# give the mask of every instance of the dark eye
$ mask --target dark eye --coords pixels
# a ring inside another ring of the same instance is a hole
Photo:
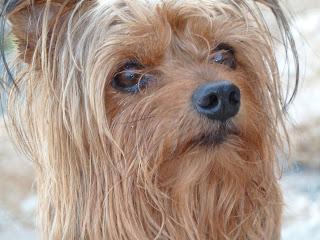
[[[112,82],[112,86],[116,89],[125,92],[136,93],[140,90],[146,85],[148,80],[148,76],[142,74],[143,67],[139,62],[135,61],[130,61],[120,68],[114,76]]]
[[[220,44],[214,51],[210,58],[211,60],[212,61],[216,63],[225,65],[231,68],[231,69],[235,69],[236,67],[236,62],[234,50],[232,47],[226,44]]]

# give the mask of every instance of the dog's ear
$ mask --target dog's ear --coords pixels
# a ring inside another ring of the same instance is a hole
[[[296,78],[294,83],[292,86],[289,81],[288,88],[292,88],[292,94],[287,94],[286,98],[283,103],[282,101],[283,109],[286,113],[288,105],[294,100],[297,93],[299,84],[300,74],[300,70],[299,57],[294,38],[292,34],[288,14],[285,14],[278,0],[253,0],[257,3],[262,4],[271,10],[275,18],[281,34],[282,40],[288,61],[290,61],[289,57],[289,53],[290,49],[293,60],[295,71]]]
[[[68,18],[70,12],[77,7],[77,4],[82,5],[87,5],[94,2],[91,0],[82,1],[76,0],[4,0],[4,11],[12,26],[12,31],[17,40],[18,50],[22,59],[27,63],[31,63],[35,51],[40,41],[46,40],[47,44],[51,41],[54,36],[53,29],[59,30],[61,26]]]

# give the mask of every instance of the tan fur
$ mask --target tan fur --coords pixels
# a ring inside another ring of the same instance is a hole
[[[282,124],[282,116],[279,74],[274,56],[272,38],[254,1],[165,1],[151,4],[146,0],[132,1],[128,0],[100,3],[88,1],[54,1],[50,4],[45,1],[21,2],[9,15],[19,46],[20,58],[29,64],[21,66],[16,82],[18,87],[11,90],[9,113],[15,129],[14,135],[22,148],[35,162],[39,200],[39,221],[43,239],[134,239],[138,240],[163,239],[181,240],[190,239],[244,239],[275,240],[280,238],[282,199],[276,175],[277,165],[275,153],[280,144],[279,128]],[[235,127],[237,134],[228,136],[222,144],[203,145],[199,139],[203,133],[216,132],[219,125],[198,115],[192,108],[190,101],[193,91],[204,82],[229,79],[241,89],[242,105],[239,113],[229,124]],[[118,92],[110,86],[110,82],[120,64],[131,58],[137,59],[146,66],[144,73],[154,73],[158,78],[139,94],[129,94]],[[221,42],[227,43],[235,48],[238,67],[233,72],[223,66],[208,63],[208,55]],[[39,23],[37,29],[33,24],[30,32],[24,23],[27,18]],[[262,2],[271,8],[272,1]]]

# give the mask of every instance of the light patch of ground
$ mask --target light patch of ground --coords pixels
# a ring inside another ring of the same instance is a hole
[[[3,240],[22,239],[27,240],[32,239],[36,239],[36,234],[34,229],[36,201],[35,193],[33,187],[33,181],[34,177],[31,164],[14,150],[14,148],[6,133],[5,125],[1,122],[0,125],[0,202],[0,239]]]
[[[297,171],[288,173],[282,180],[281,184],[284,192],[285,207],[284,212],[284,222],[282,234],[284,240],[320,240],[320,175],[318,171]]]
[[[295,38],[298,39],[297,45],[302,65],[302,82],[296,99],[293,105],[290,109],[290,115],[292,118],[289,125],[289,133],[292,140],[292,162],[291,171],[286,173],[281,182],[286,205],[284,215],[283,240],[320,240],[320,103],[320,16],[320,1],[307,0],[309,1],[293,0],[291,2],[299,14],[293,25]]]
[[[302,80],[298,95],[294,104],[289,111],[295,125],[292,127],[291,131],[293,142],[293,154],[294,160],[298,161],[312,168],[317,168],[320,170],[320,107],[320,55],[320,7],[304,11],[304,13],[296,19],[295,26],[295,37],[300,40],[297,42],[302,64]]]

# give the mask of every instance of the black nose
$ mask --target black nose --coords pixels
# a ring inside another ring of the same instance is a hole
[[[204,115],[210,119],[221,121],[225,121],[230,118],[234,116],[239,112],[240,104],[241,97],[239,88],[233,84],[229,81],[224,80],[220,80],[203,85],[198,88],[194,93],[192,97],[192,101],[195,108],[199,113]]]

